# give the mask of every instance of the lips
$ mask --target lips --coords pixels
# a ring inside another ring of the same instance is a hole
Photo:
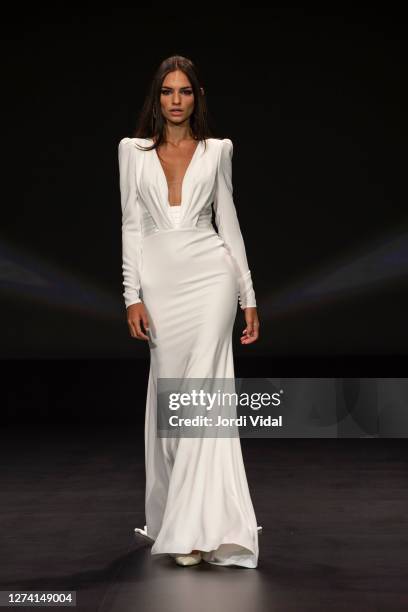
[[[179,114],[183,111],[180,109],[173,109],[171,110],[170,111],[170,112],[175,114]]]

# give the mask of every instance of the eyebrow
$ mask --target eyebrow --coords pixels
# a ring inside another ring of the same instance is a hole
[[[185,86],[178,88],[180,89],[184,89],[188,88],[189,89],[193,87],[191,86]],[[173,89],[173,88],[169,86],[164,86],[163,84],[162,88],[167,89]]]

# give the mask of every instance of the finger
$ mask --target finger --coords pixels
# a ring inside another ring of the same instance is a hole
[[[249,344],[255,342],[258,338],[258,333],[255,331],[252,336],[247,336],[241,340],[241,343],[244,344]]]
[[[127,321],[128,322],[129,332],[131,336],[131,337],[135,338],[136,336],[136,334],[135,329],[133,324],[133,320],[129,318]]]
[[[149,340],[149,337],[142,331],[140,323],[140,319],[136,319],[134,323],[135,323],[136,333],[138,338],[141,339]]]
[[[132,337],[133,338],[138,338],[137,333],[137,331],[135,323],[132,319],[130,322],[129,320],[129,325],[130,333]]]
[[[145,312],[142,316],[143,326],[145,330],[148,330],[149,328],[149,322],[148,317],[146,313]]]
[[[244,344],[248,344],[253,342],[257,340],[259,336],[259,334],[257,328],[252,329],[252,333],[249,333],[241,337],[241,343]]]
[[[150,339],[146,336],[145,336],[141,329],[139,319],[137,318],[133,318],[128,321],[130,329],[131,336],[134,338],[139,339],[144,339],[148,340]]]

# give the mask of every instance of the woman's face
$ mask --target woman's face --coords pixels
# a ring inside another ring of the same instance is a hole
[[[190,82],[185,73],[179,70],[176,70],[167,74],[162,83],[161,90],[160,101],[162,114],[168,123],[179,125],[188,124],[190,115],[194,112],[194,94]],[[173,109],[178,109],[179,112],[173,112]]]

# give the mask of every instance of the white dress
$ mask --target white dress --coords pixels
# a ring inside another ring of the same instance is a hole
[[[174,204],[170,206],[170,212],[172,215],[173,223],[176,228],[178,227],[180,220],[180,214],[181,204],[175,205],[177,204]]]
[[[232,160],[233,146],[231,140],[211,138],[199,142],[182,181],[182,200],[179,206],[169,204],[167,180],[156,150],[144,151],[137,147],[152,145],[152,138],[124,138],[119,142],[119,161],[122,216],[123,293],[126,306],[143,301],[150,323],[149,337],[150,364],[145,417],[145,457],[146,479],[145,508],[146,526],[134,530],[153,540],[151,554],[186,554],[195,549],[203,551],[203,560],[218,565],[236,565],[255,569],[258,563],[258,527],[248,486],[239,437],[162,438],[156,436],[157,408],[157,378],[234,378],[232,333],[238,302],[242,309],[256,304],[245,248],[232,195]],[[213,202],[218,234],[211,223],[211,203]]]

